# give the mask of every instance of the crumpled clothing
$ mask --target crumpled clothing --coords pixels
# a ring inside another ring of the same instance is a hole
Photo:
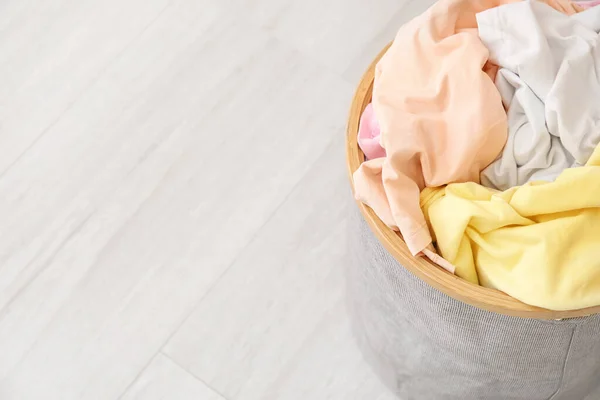
[[[584,165],[600,141],[600,32],[600,7],[568,16],[538,1],[525,1],[485,11],[477,15],[480,38],[490,51],[490,60],[501,67],[495,81],[507,109],[509,130],[508,140],[501,157],[482,172],[481,181],[483,185],[501,190],[536,180],[553,180],[566,168]]]
[[[392,45],[377,65],[373,93],[373,107],[381,128],[381,142],[387,153],[386,157],[366,161],[354,174],[355,194],[358,199],[371,207],[380,218],[391,227],[399,230],[414,256],[431,244],[431,237],[424,217],[419,205],[419,193],[425,186],[437,186],[452,182],[479,181],[480,172],[498,157],[507,139],[507,117],[499,94],[493,81],[497,68],[487,63],[488,51],[477,35],[476,13],[510,2],[515,0],[440,0],[427,11],[401,28]]]
[[[598,254],[600,237],[600,146],[598,146],[585,167],[565,169],[554,182],[533,182],[501,192],[473,183],[459,183],[440,188],[427,188],[421,194],[422,206],[442,256],[456,267],[456,275],[476,284],[500,290],[527,304],[554,310],[580,309],[600,305],[600,258]]]
[[[594,0],[590,1],[579,1],[575,2],[577,6],[582,7],[580,8],[586,9],[594,7],[600,5],[600,0]]]
[[[380,143],[380,128],[375,116],[371,102],[366,107],[361,116],[358,134],[358,144],[367,159],[373,159],[387,156],[385,152]]]

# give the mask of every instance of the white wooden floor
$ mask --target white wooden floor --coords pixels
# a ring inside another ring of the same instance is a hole
[[[343,152],[344,127],[352,91],[366,65],[403,22],[425,9],[433,0],[1,0],[0,5],[0,400],[140,399],[205,400],[393,399],[365,364],[351,337],[343,292],[342,257],[345,251],[345,223],[350,204]]]

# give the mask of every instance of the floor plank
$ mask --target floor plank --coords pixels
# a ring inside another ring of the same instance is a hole
[[[226,400],[208,387],[202,382],[188,373],[163,354],[158,354],[128,390],[120,400]]]
[[[376,35],[365,36],[366,43],[356,49],[356,55],[341,74],[350,82],[358,82],[364,72],[383,47],[392,41],[400,27],[416,16],[421,14],[438,0],[408,0],[401,3],[397,10],[391,14],[391,18],[379,28],[381,28]]]
[[[99,2],[88,0],[26,1],[8,0],[3,2],[5,9],[0,18],[0,57],[0,135],[2,142],[0,149],[0,175],[6,172],[39,137],[43,135],[90,87],[110,64],[116,60],[128,47],[165,9],[170,0],[111,0]]]
[[[116,399],[129,387],[128,396],[194,396],[201,384],[158,352],[192,312],[197,311],[167,348],[199,379],[240,398],[388,399],[354,346],[343,306],[340,264],[345,206],[337,201],[348,200],[341,139],[355,80],[349,70],[359,70],[379,44],[376,40],[409,0],[385,0],[376,6],[361,0],[108,0],[100,3],[93,0],[7,0],[0,2],[0,400]],[[222,332],[224,321],[205,307],[223,303],[220,313],[241,319]],[[192,343],[199,316],[209,317],[212,326],[203,327],[201,342]],[[275,280],[251,275],[253,271],[272,273],[289,284],[280,288]],[[242,328],[245,324],[264,331],[272,346]],[[199,362],[193,357],[207,353],[223,358]],[[269,240],[279,244],[272,254],[256,254],[269,248]],[[268,310],[258,314],[240,301]],[[226,300],[227,285],[228,281],[236,296]],[[278,234],[289,222],[291,237]],[[325,232],[328,222],[336,231]],[[247,345],[240,349],[236,336]],[[214,372],[205,367],[214,361]],[[224,371],[236,369],[229,378]]]
[[[375,3],[363,0],[315,0],[293,1],[269,0],[222,0],[232,13],[240,12],[279,39],[293,46],[309,57],[335,72],[340,73],[346,70],[367,47],[372,46],[371,39],[379,35],[381,30],[389,24],[390,20],[409,0],[380,0]]]
[[[345,82],[263,32],[237,19],[228,19],[204,5],[183,1],[169,9],[56,125],[33,146],[0,181],[3,252],[0,327],[0,386],[7,400],[44,398],[75,399],[110,399],[120,392],[154,354],[315,161],[333,135],[342,129],[352,87]],[[36,376],[37,385],[29,385]]]
[[[217,27],[223,19],[217,8],[188,2],[180,2],[171,5],[157,21],[120,57],[73,107],[35,143],[10,171],[0,178],[0,242],[0,310],[4,307],[41,269],[108,197],[167,140],[171,150],[171,165],[190,141],[198,141],[198,133],[191,130],[201,128],[210,111],[222,97],[211,94],[211,84],[224,84],[224,93],[232,92],[242,77],[227,80],[252,55],[252,51],[268,42],[268,38],[256,32],[240,43],[243,47],[236,57],[224,58],[224,51],[211,42],[211,36],[204,37],[207,31],[216,34],[225,29]],[[220,138],[206,133],[206,147],[209,152],[219,145]],[[213,63],[219,60],[221,67],[217,70],[202,62],[202,56]],[[164,171],[147,177],[156,183],[162,179]],[[223,38],[221,45],[236,40],[230,36]],[[216,117],[215,124],[222,121]]]
[[[346,250],[346,219],[350,208],[354,206],[348,186],[342,151],[343,138],[341,133],[272,218],[167,345],[165,352],[177,362],[232,400],[287,399],[392,399],[365,364],[353,341],[345,307],[343,270],[343,261]]]

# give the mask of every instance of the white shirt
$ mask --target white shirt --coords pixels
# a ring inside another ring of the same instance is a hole
[[[568,16],[543,3],[535,1],[526,1],[497,7],[477,14],[479,36],[490,52],[490,61],[500,66],[496,79],[496,85],[500,92],[507,111],[509,128],[507,143],[500,157],[481,173],[481,182],[486,186],[502,190],[534,180],[553,180],[566,168],[585,164],[600,141],[600,29],[600,7],[592,8],[581,13]]]

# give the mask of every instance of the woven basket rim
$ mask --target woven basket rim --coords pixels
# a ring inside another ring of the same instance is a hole
[[[501,314],[520,317],[551,320],[580,317],[600,313],[600,306],[576,310],[560,311],[549,310],[525,304],[514,298],[500,291],[476,285],[460,278],[442,269],[426,259],[413,257],[399,234],[393,231],[380,220],[371,208],[358,201],[357,204],[363,217],[377,238],[391,255],[403,266],[417,277],[438,290],[455,299],[481,309]],[[364,156],[357,143],[357,136],[360,117],[364,109],[371,100],[375,68],[377,63],[390,46],[389,43],[373,61],[363,76],[355,92],[350,109],[346,132],[346,146],[347,166],[353,193],[354,189],[352,175],[364,160]]]

